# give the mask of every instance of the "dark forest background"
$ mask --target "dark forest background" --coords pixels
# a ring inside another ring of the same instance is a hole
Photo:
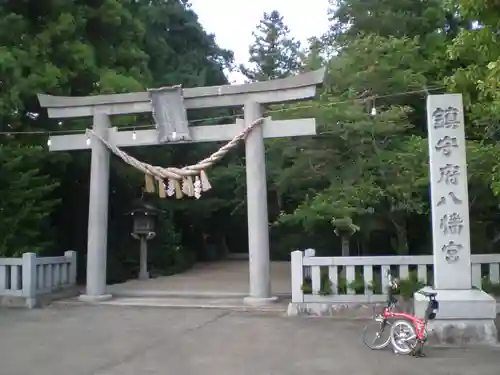
[[[473,253],[499,252],[499,183],[500,55],[499,31],[500,7],[481,0],[331,0],[330,29],[301,45],[295,40],[278,10],[268,10],[255,30],[255,42],[249,48],[249,64],[235,67],[232,52],[220,48],[199,22],[187,0],[0,0],[0,256],[16,256],[28,250],[42,255],[60,254],[69,249],[78,251],[81,277],[85,268],[90,152],[49,153],[46,146],[48,132],[90,128],[90,119],[62,122],[48,119],[37,103],[36,94],[79,95],[141,91],[151,87],[179,84],[190,87],[226,84],[228,71],[239,69],[251,82],[279,78],[326,66],[328,72],[325,84],[314,101],[267,108],[275,119],[316,117],[318,125],[318,136],[266,141],[272,258],[286,260],[292,250],[313,247],[322,255],[431,254],[425,100],[427,93],[462,92],[467,110],[466,123],[472,241]],[[162,200],[150,194],[144,198],[165,210],[158,223],[158,234],[150,247],[150,263],[155,274],[171,274],[189,268],[196,262],[219,260],[230,253],[247,253],[244,150],[241,146],[208,172],[213,188],[202,199]],[[132,225],[126,213],[134,201],[142,197],[143,175],[113,157],[111,171],[108,265],[109,282],[118,282],[135,276],[138,268],[138,245],[130,235]],[[197,144],[130,149],[131,153],[142,160],[164,166],[181,166],[194,163],[218,149],[222,144]],[[219,109],[189,112],[190,120],[213,118],[198,123],[204,125],[233,122],[236,112]],[[150,115],[113,118],[114,126],[152,124]],[[45,135],[15,133],[45,130]]]

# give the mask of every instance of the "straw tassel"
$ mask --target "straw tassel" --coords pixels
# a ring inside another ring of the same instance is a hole
[[[145,174],[145,189],[147,193],[154,193],[155,191],[155,183],[152,175],[148,174]]]
[[[192,176],[187,176],[185,180],[187,193],[185,194],[189,196],[189,197],[193,197],[194,195],[194,185]]]
[[[161,181],[159,178],[158,183],[158,189],[159,197],[163,199],[166,198],[165,184],[162,179]]]
[[[202,191],[207,191],[211,189],[212,187],[208,179],[208,177],[204,170],[201,170],[200,173],[200,179]]]
[[[186,195],[190,197],[192,197],[194,194],[194,190],[193,181],[191,176],[185,176],[187,177],[183,178],[182,187],[182,192]]]
[[[175,192],[176,199],[180,199],[184,196],[183,195],[180,183],[178,180],[174,180]]]

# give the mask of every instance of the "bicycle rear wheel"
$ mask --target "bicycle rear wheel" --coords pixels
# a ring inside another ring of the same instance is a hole
[[[394,322],[391,328],[390,336],[390,340],[394,350],[398,353],[406,355],[412,353],[417,343],[416,334],[415,328],[412,323],[406,320],[399,320]]]
[[[369,348],[373,350],[379,350],[385,348],[389,345],[391,338],[391,327],[390,323],[386,320],[381,322],[374,320],[364,327],[362,334],[363,343]]]

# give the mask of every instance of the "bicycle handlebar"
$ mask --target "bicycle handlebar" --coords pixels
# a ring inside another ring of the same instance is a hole
[[[387,300],[388,306],[390,306],[396,302],[393,295],[393,291],[397,289],[398,285],[398,280],[394,277],[391,274],[390,270],[389,269],[386,273],[386,277],[388,278],[389,284],[387,288]]]
[[[386,273],[386,277],[388,278],[389,282],[389,288],[393,289],[397,289],[398,285],[398,282],[397,278],[393,277],[389,269]]]

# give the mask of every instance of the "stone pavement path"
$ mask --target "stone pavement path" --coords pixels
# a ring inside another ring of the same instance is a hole
[[[151,292],[166,292],[189,293],[193,291],[209,293],[239,293],[245,296],[248,294],[249,272],[248,261],[234,260],[227,260],[208,263],[198,263],[191,269],[181,273],[173,275],[154,278],[147,280],[130,280],[124,283],[111,285],[108,286],[108,292],[114,295],[117,295],[132,291]],[[273,261],[270,265],[272,288],[273,294],[291,294],[290,284],[291,276],[291,267],[290,262],[279,262]]]
[[[69,306],[60,305],[40,310],[0,310],[0,375],[166,375],[271,375],[317,375],[321,374],[358,375],[446,375],[498,375],[500,370],[500,348],[451,349],[439,348],[427,348],[428,357],[423,359],[395,356],[389,351],[374,352],[364,347],[358,336],[364,322],[308,318],[292,318],[260,313],[240,313],[215,310],[176,309],[112,306]]]

